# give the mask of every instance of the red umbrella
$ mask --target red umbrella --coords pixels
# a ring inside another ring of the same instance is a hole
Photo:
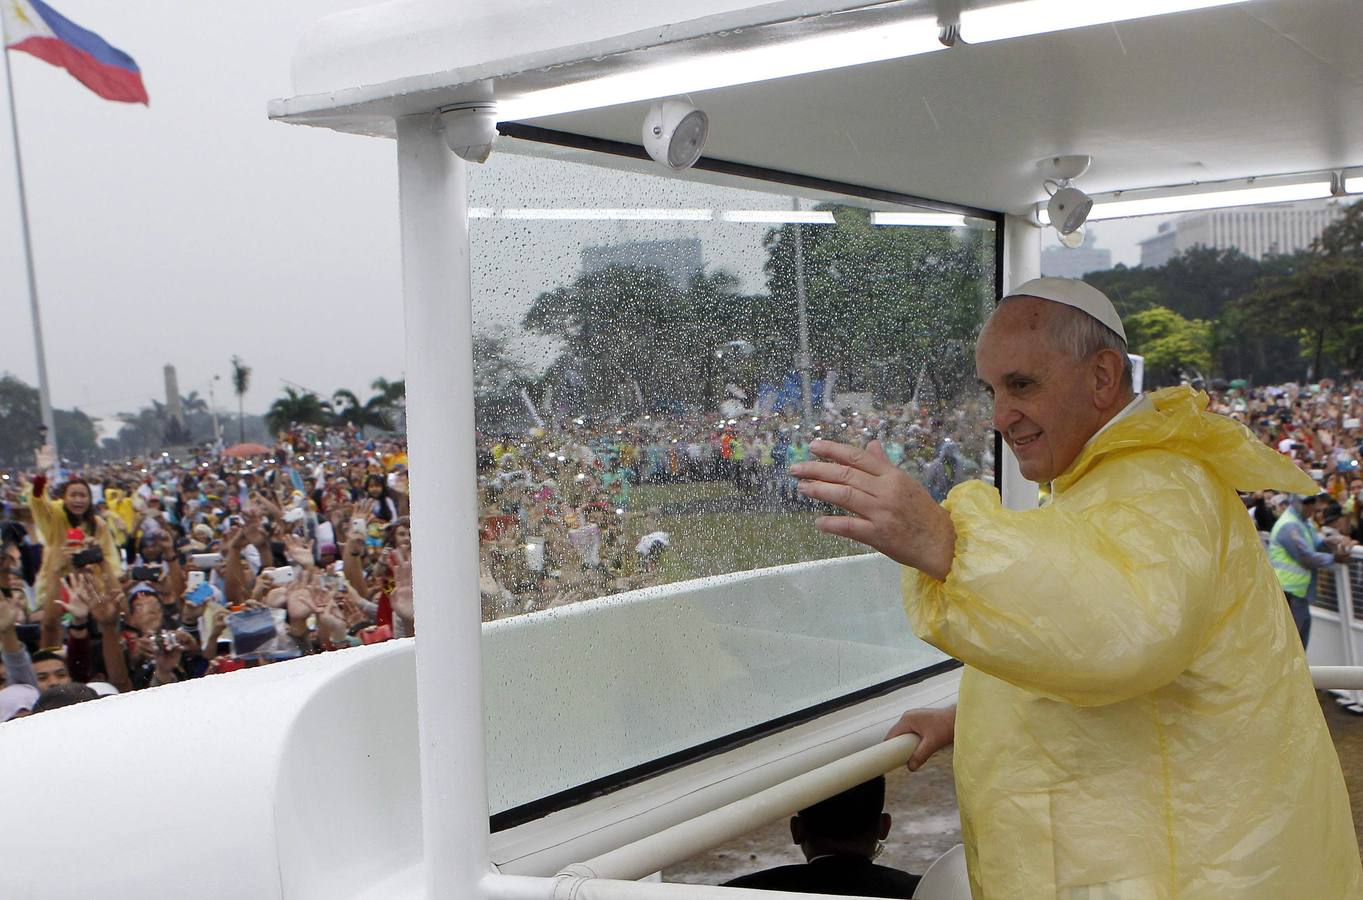
[[[228,448],[223,451],[224,456],[243,458],[258,456],[267,456],[271,451],[266,447],[257,443],[239,443]]]

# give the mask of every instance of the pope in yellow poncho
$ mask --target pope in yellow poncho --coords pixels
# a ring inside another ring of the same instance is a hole
[[[800,468],[804,492],[859,514],[820,520],[821,529],[863,540],[905,563],[905,605],[915,633],[965,663],[955,721],[955,775],[973,894],[976,900],[1193,900],[1330,900],[1363,897],[1363,874],[1345,785],[1288,607],[1237,490],[1314,491],[1312,481],[1235,421],[1209,414],[1206,396],[1182,387],[1134,399],[1102,393],[1123,364],[1114,352],[1101,372],[1084,371],[1069,403],[1081,419],[1087,390],[1113,399],[1097,430],[1082,430],[1067,449],[1062,418],[994,415],[1027,473],[1056,465],[1050,504],[1035,510],[1004,510],[995,489],[979,481],[958,485],[944,502],[951,540],[943,557],[924,523],[940,513],[877,461],[878,452],[825,444],[814,448],[827,461]],[[981,374],[1001,404],[1028,411],[1028,393],[1064,377],[1039,356],[1020,365],[986,366],[980,350]],[[1049,313],[1023,287],[1024,303],[1012,315],[1031,341],[1045,341]],[[1028,303],[1038,310],[1026,334]]]

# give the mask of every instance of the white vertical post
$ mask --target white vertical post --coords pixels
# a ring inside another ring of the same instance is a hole
[[[1040,276],[1041,230],[1023,217],[1007,215],[1004,220],[1004,256],[1003,295],[1024,282]],[[1010,448],[1004,442],[1000,461],[1002,477],[1002,499],[1005,506],[1012,509],[1034,509],[1039,503],[1038,485],[1025,479],[1020,472],[1016,458]]]
[[[479,881],[488,870],[488,825],[481,650],[481,611],[478,587],[470,261],[465,164],[448,149],[433,114],[399,119],[397,130],[406,351],[407,431],[409,440],[414,582],[418,630],[416,662],[426,897],[479,897]]]
[[[1350,562],[1336,564],[1331,568],[1334,573],[1338,615],[1340,619],[1343,660],[1345,666],[1357,666],[1353,634],[1354,612],[1350,574]],[[1363,692],[1355,691],[1335,691],[1348,701],[1355,704],[1363,702]]]

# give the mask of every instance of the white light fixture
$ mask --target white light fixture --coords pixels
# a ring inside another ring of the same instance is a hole
[[[1065,247],[1071,249],[1076,249],[1083,246],[1085,238],[1085,230],[1082,226],[1069,232],[1065,232],[1057,231],[1058,240]]]
[[[1087,155],[1060,155],[1041,160],[1037,165],[1044,175],[1043,186],[1051,196],[1046,206],[1048,222],[1058,231],[1065,246],[1077,246],[1064,238],[1077,232],[1088,218],[1094,201],[1083,191],[1072,185],[1072,181],[1086,173],[1093,159]],[[1077,240],[1082,241],[1082,234]]]
[[[775,79],[927,53],[946,49],[939,41],[937,18],[925,16],[878,26],[823,34],[745,49],[701,54],[685,59],[504,98],[500,103],[502,121],[519,120]]]
[[[497,208],[475,207],[469,210],[469,219],[495,219],[529,221],[600,221],[604,220],[678,222],[695,222],[716,221],[738,224],[808,224],[831,225],[836,223],[832,211],[794,210],[719,210],[688,208],[668,209],[656,208]],[[943,220],[922,223],[959,227],[964,224],[964,217],[941,214]],[[917,222],[894,222],[884,224],[921,224]]]
[[[907,226],[930,227],[966,227],[965,216],[943,213],[909,213],[876,211],[871,213],[871,225],[876,226]]]
[[[960,39],[969,45],[1102,24],[1108,24],[1150,17],[1238,4],[1248,0],[1022,0],[1017,2],[961,11],[960,17]]]
[[[720,212],[718,216],[719,220],[732,223],[755,224],[814,224],[831,225],[836,224],[832,211],[797,210],[734,210]]]
[[[450,149],[465,161],[476,163],[485,162],[489,156],[498,134],[496,126],[498,116],[496,104],[488,101],[472,101],[443,108],[439,112],[443,134]]]
[[[651,158],[670,169],[677,171],[688,169],[699,159],[708,135],[709,123],[708,116],[684,98],[673,97],[653,102],[642,125],[642,143]]]
[[[470,210],[470,217],[497,218],[512,220],[624,220],[647,221],[710,221],[715,213],[708,209],[604,208],[508,208],[500,210]]]
[[[1346,193],[1363,193],[1363,175],[1348,177],[1344,180],[1344,189]]]
[[[1089,217],[1091,221],[1242,206],[1278,203],[1327,198],[1331,196],[1331,183],[1327,180],[1303,183],[1193,192],[1125,199],[1097,200]]]
[[[1047,207],[1048,217],[1051,223],[1061,235],[1068,235],[1078,231],[1087,219],[1094,204],[1092,199],[1077,187],[1066,186],[1057,189],[1048,202]]]

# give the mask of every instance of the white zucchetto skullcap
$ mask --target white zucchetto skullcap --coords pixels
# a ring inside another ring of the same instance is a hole
[[[1027,281],[1008,293],[1003,299],[1026,296],[1039,298],[1062,304],[1082,311],[1100,322],[1118,335],[1125,343],[1127,339],[1120,318],[1110,300],[1099,290],[1079,280],[1059,277],[1042,277]]]

